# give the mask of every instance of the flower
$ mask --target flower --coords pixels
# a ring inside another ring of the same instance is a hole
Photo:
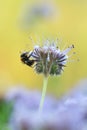
[[[36,72],[39,73],[43,73],[44,75],[43,87],[41,101],[40,99],[39,111],[41,112],[43,107],[46,91],[48,79],[49,74],[50,75],[60,75],[62,72],[64,67],[65,67],[68,60],[68,56],[67,54],[73,47],[74,49],[74,45],[72,45],[66,49],[64,50],[60,50],[60,48],[56,46],[55,41],[54,43],[50,43],[50,41],[46,41],[46,43],[41,46],[38,45],[34,46],[34,47],[33,51],[28,52],[28,51],[21,54],[21,61],[25,64],[31,67],[33,66]]]
[[[34,46],[34,47],[33,51],[29,52],[25,52],[21,54],[21,61],[29,66],[33,66],[34,64],[34,68],[37,73],[42,73],[46,76],[51,75],[60,75],[66,65],[66,64],[68,60],[68,55],[67,55],[69,51],[73,48],[74,48],[74,45],[72,45],[66,49],[62,51],[59,47],[57,47],[55,43],[50,43],[49,41],[45,41],[47,42],[41,46],[38,45]]]

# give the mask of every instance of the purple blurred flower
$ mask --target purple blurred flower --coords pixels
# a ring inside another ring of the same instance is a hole
[[[34,5],[34,2],[30,7],[30,4],[29,3],[25,3],[21,11],[20,18],[20,25],[22,29],[31,29],[35,26],[39,24],[37,23],[42,23],[42,19],[44,21],[49,20],[47,21],[51,21],[55,19],[55,21],[58,16],[59,18],[59,9],[56,7],[54,2],[51,3],[51,2],[44,1],[39,3],[37,2],[36,1]]]
[[[80,87],[77,87],[70,92],[69,93],[59,100],[56,99],[51,96],[47,96],[45,101],[43,110],[40,114],[38,111],[39,104],[41,96],[41,95],[39,92],[35,91],[29,91],[29,92],[23,88],[18,89],[18,88],[12,90],[6,95],[6,99],[7,101],[12,100],[14,100],[14,109],[9,123],[12,130],[87,130],[87,96],[85,93],[84,95],[85,86],[87,86],[87,84],[85,81],[85,85],[82,83],[82,87],[78,88]],[[80,86],[81,86],[81,84],[79,85]]]

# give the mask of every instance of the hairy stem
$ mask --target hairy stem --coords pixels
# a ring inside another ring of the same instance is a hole
[[[39,111],[41,112],[43,108],[45,96],[47,87],[48,77],[49,76],[44,76],[43,85],[42,95],[41,98],[40,102]]]

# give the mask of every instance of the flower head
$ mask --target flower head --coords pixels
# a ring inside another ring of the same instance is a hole
[[[51,43],[47,43],[42,46],[37,45],[35,46],[34,47],[33,51],[29,52],[23,52],[25,53],[21,54],[21,58],[22,62],[28,65],[29,66],[35,65],[34,66],[34,68],[37,73],[42,73],[46,76],[50,75],[48,74],[53,75],[60,75],[63,70],[64,66],[65,67],[68,60],[68,55],[67,55],[69,51],[73,48],[74,48],[74,45],[72,45],[66,49],[62,51],[59,47],[57,47],[55,43],[51,44],[53,43],[49,44]]]

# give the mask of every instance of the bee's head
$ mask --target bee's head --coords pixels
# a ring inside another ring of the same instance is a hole
[[[22,63],[26,63],[28,60],[28,52],[25,52],[21,53],[20,57],[22,62]]]
[[[29,52],[24,52],[19,56],[22,58],[27,57],[28,53]]]

